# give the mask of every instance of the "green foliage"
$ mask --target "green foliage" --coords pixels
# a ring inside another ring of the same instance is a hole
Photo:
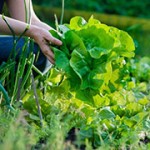
[[[145,17],[149,18],[150,16],[149,10],[150,2],[149,0],[131,0],[128,2],[125,0],[104,0],[106,1],[100,0],[79,0],[75,0],[73,1],[69,0],[65,0],[65,8],[70,9],[84,10],[100,12],[104,13],[113,14],[126,15],[126,16]],[[52,7],[61,7],[61,0],[57,0],[53,1],[45,0],[41,1],[39,0],[33,0],[34,4],[43,5],[47,6],[48,5]]]
[[[131,60],[131,63],[129,67],[130,71],[132,74],[132,75],[136,77],[136,80],[140,81],[144,81],[149,82],[150,80],[150,58],[148,57],[144,57],[139,60]]]
[[[16,112],[14,115],[10,114],[6,114],[6,111],[5,113],[1,111],[0,112],[0,127],[1,125],[0,132],[0,149],[2,150],[7,149],[11,150],[20,149],[24,150],[27,149],[31,149],[32,145],[34,145],[36,143],[37,139],[32,130],[28,125],[28,124],[25,119],[25,112],[20,113]]]
[[[62,150],[69,149],[74,150],[83,148],[88,149],[149,149],[150,129],[150,78],[149,74],[150,58],[146,57],[139,59],[132,58],[134,55],[134,44],[132,39],[127,33],[116,28],[105,25],[91,17],[87,23],[82,17],[76,17],[71,20],[69,24],[59,26],[60,33],[50,31],[54,36],[61,39],[64,44],[60,47],[52,47],[55,54],[56,64],[45,77],[39,77],[40,81],[36,80],[37,86],[36,92],[37,92],[39,103],[43,117],[43,126],[41,127],[40,120],[33,90],[30,83],[21,96],[22,103],[21,108],[15,103],[12,104],[16,108],[16,112],[8,112],[3,106],[0,112],[0,149],[53,149]],[[10,71],[6,71],[6,74],[0,74],[4,82]],[[0,103],[2,104],[3,100],[3,96],[0,92],[1,96]],[[73,135],[69,132],[75,129]],[[23,76],[18,72],[18,77]],[[17,94],[14,91],[12,97]],[[18,109],[24,109],[19,112]],[[11,68],[11,64],[8,68],[7,69]],[[2,69],[3,73],[6,70]]]
[[[124,57],[128,57],[129,58],[134,56],[134,44],[132,38],[125,32],[113,27],[110,27],[100,23],[99,21],[91,17],[87,23],[83,18],[79,17],[75,17],[71,19],[71,20],[69,25],[60,26],[62,33],[61,37],[60,37],[63,42],[63,46],[58,49],[57,48],[53,48],[55,56],[56,62],[56,67],[63,72],[66,78],[64,79],[70,81],[71,90],[76,91],[76,96],[84,100],[89,102],[93,101],[93,96],[99,93],[99,92],[104,93],[109,92],[117,88],[116,82],[121,82],[120,76],[118,71],[123,67],[123,63],[125,62]]]

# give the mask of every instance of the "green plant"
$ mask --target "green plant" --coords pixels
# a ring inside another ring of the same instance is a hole
[[[12,104],[17,110],[11,114],[3,108],[0,112],[0,149],[57,149],[72,149],[72,150],[85,148],[86,149],[149,149],[150,130],[150,107],[149,58],[147,57],[140,60],[133,59],[134,53],[134,44],[132,38],[125,32],[113,27],[108,26],[91,17],[87,23],[82,17],[76,17],[71,20],[70,24],[60,25],[59,32],[50,31],[55,37],[60,38],[64,44],[60,47],[51,46],[55,54],[56,63],[49,73],[35,82],[24,82],[28,85],[22,87],[19,83],[19,78],[22,77],[23,72],[20,73],[21,66],[28,65],[24,61],[25,58],[21,58],[16,78],[14,78],[19,88],[21,86],[22,91],[19,97],[22,101],[21,107],[17,107],[17,103]],[[3,83],[5,83],[8,76],[14,63],[3,64],[0,71]],[[30,81],[29,73],[32,74],[32,63],[30,63],[30,68],[27,73],[28,77],[28,81]],[[9,89],[11,94],[18,87],[13,89]],[[35,98],[38,98],[38,105],[36,105]],[[42,118],[39,114],[39,107],[42,114]],[[18,109],[24,109],[20,113],[18,113]],[[1,96],[1,103],[4,98],[0,92]],[[31,58],[27,58],[26,61],[29,62]],[[17,97],[16,93],[11,96]],[[31,54],[32,60],[35,58]]]
[[[139,72],[140,67],[133,67],[139,63],[142,65],[143,60],[146,65],[150,62],[148,58],[144,58],[140,61],[134,61],[130,58],[134,56],[134,44],[132,38],[125,32],[112,27],[107,26],[92,18],[91,17],[87,23],[82,17],[76,17],[71,20],[70,24],[58,26],[62,34],[51,31],[51,32],[55,37],[60,38],[63,42],[63,46],[59,47],[52,47],[55,54],[56,63],[50,72],[50,76],[44,81],[47,88],[44,94],[39,90],[37,91],[40,101],[41,109],[46,126],[58,126],[53,124],[59,122],[59,126],[63,131],[63,137],[67,137],[67,133],[71,130],[75,128],[73,143],[78,149],[85,146],[95,148],[100,148],[107,147],[108,149],[112,147],[115,149],[128,148],[132,149],[143,148],[148,148],[148,144],[140,141],[141,139],[145,139],[149,137],[149,116],[149,78],[145,78],[145,82],[141,82],[139,76],[134,72]],[[40,124],[36,108],[33,99],[34,97],[32,91],[23,98],[23,107],[33,116],[28,118],[29,122],[33,122],[37,125]],[[55,141],[57,143],[57,137],[54,130]],[[89,75],[93,70],[94,76]],[[52,139],[44,134],[43,137]],[[102,84],[99,84],[99,80],[103,80]],[[150,72],[147,67],[145,71]],[[65,141],[60,134],[60,138]],[[94,83],[93,79],[97,79]],[[141,137],[141,133],[145,134]]]
[[[87,23],[82,17],[76,17],[71,20],[69,25],[60,26],[60,30],[62,30],[62,37],[56,36],[63,41],[63,45],[60,49],[53,48],[55,56],[56,62],[56,66],[62,73],[65,77],[64,79],[68,81],[71,87],[70,89],[76,91],[76,96],[86,101],[91,102],[93,101],[93,96],[100,93],[102,94],[113,91],[118,88],[117,83],[121,82],[119,70],[122,68],[125,62],[124,57],[129,57],[129,58],[134,56],[134,44],[130,36],[125,32],[113,27],[110,27],[100,23],[99,21],[91,17]]]

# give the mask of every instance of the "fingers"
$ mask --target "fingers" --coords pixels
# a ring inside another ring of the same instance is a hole
[[[52,51],[48,51],[50,52],[45,54],[45,55],[49,61],[53,64],[55,63],[54,57]],[[51,53],[51,54],[50,55],[50,53]]]
[[[62,45],[62,41],[59,40],[55,38],[51,35],[49,37],[45,42],[46,46],[43,48],[43,52],[44,54],[53,65],[55,62],[54,58],[54,54],[50,48],[49,44],[61,46]]]
[[[46,56],[49,61],[53,64],[55,63],[54,59],[52,57]]]
[[[41,46],[41,49],[43,53],[48,59],[53,65],[55,63],[54,59],[54,55],[49,46],[50,45],[43,45],[45,46]]]
[[[52,38],[51,42],[54,44],[59,46],[62,45],[62,42],[59,40],[55,38]]]
[[[62,45],[62,41],[59,40],[51,35],[50,35],[48,39],[47,39],[51,44],[61,46]]]
[[[51,35],[47,30],[43,29],[40,29],[38,30],[39,32],[36,31],[33,37],[36,43],[38,43],[39,47],[40,45],[41,50],[46,57],[47,57],[49,61],[53,64],[55,63],[54,59],[54,55],[51,49],[50,48],[50,44],[57,45],[59,46],[62,45],[62,42],[56,38]]]

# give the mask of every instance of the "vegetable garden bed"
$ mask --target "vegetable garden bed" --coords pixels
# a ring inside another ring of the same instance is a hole
[[[34,57],[32,53],[28,59],[21,56],[16,76],[11,76],[14,71],[15,63],[10,60],[0,68],[0,76],[2,81],[1,85],[3,85],[0,102],[1,106],[0,115],[0,143],[0,149],[49,149],[64,150],[69,149],[73,150],[78,149],[85,149],[89,150],[96,149],[148,149],[150,148],[150,63],[150,57],[144,57],[140,59],[134,59],[134,55],[135,45],[133,40],[127,32],[118,29],[118,28],[102,24],[96,19],[92,17],[87,20],[79,16],[71,19],[69,24],[59,25],[58,32],[50,31],[52,35],[64,41],[61,47],[50,46],[54,52],[56,61],[55,65],[48,73],[43,76],[39,76],[34,80],[32,73]],[[24,72],[24,68],[28,66],[28,70]],[[9,109],[13,107],[16,110]],[[7,95],[7,99],[3,94]]]

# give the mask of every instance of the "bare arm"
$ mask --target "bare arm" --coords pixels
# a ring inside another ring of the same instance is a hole
[[[35,25],[39,27],[43,28],[47,30],[49,30],[54,29],[48,25],[40,20],[36,15],[33,9],[32,1],[30,0],[6,0],[9,11],[12,18],[25,22],[29,23],[33,25]],[[16,7],[16,6],[17,3],[17,6],[20,6],[18,7]]]
[[[29,23],[30,25],[31,19],[31,0],[6,0],[6,2],[8,9],[9,12],[12,19],[13,18],[19,20],[23,22]]]
[[[47,28],[42,28],[44,27],[44,23],[40,23],[40,19],[38,22],[38,17],[37,19],[36,16],[33,10],[34,9],[29,9],[32,7],[27,8],[25,11],[24,0],[11,0],[7,0],[7,4],[8,6],[9,12],[12,18],[6,17],[5,18],[8,23],[11,27],[16,35],[19,35],[24,32],[24,30],[28,27],[30,28],[26,31],[25,36],[31,37],[31,38],[35,40],[35,41],[40,47],[43,53],[51,62],[52,63],[54,63],[54,56],[50,48],[49,44],[52,43],[56,45],[61,45],[62,43],[62,42],[52,36],[49,32],[50,27],[47,24]],[[7,34],[12,34],[5,21],[3,19],[1,14],[0,17],[0,33]],[[35,17],[36,19],[37,21],[34,21],[37,23],[32,23],[32,15],[34,19]],[[26,5],[31,2],[30,0],[25,0],[26,2]],[[26,12],[28,12],[27,14],[30,15],[26,17],[26,16]],[[30,18],[26,20],[26,18]],[[27,23],[24,22],[29,22]]]

